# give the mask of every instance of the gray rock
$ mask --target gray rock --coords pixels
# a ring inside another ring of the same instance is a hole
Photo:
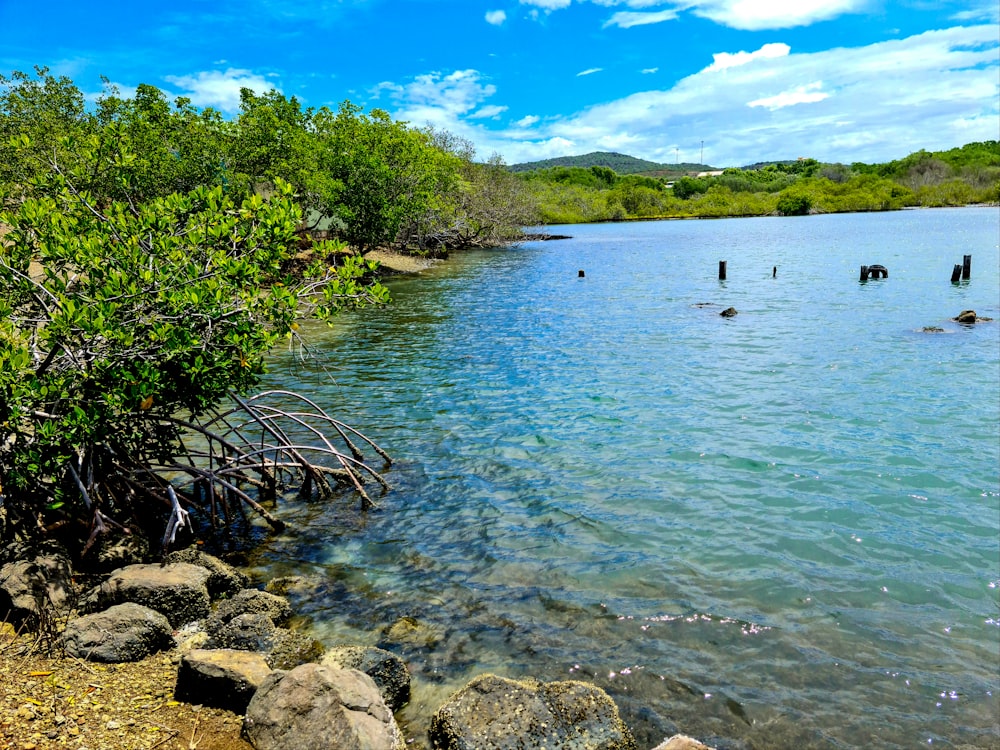
[[[212,599],[225,598],[230,598],[249,586],[250,580],[248,576],[225,562],[192,546],[169,554],[164,558],[164,562],[168,564],[181,562],[193,564],[207,569],[210,573],[206,586]]]
[[[71,656],[88,660],[111,663],[137,661],[159,651],[170,649],[174,646],[171,626],[164,615],[150,608],[134,603],[126,603],[113,606],[102,612],[88,615],[69,621],[63,635],[63,643],[66,650]]]
[[[655,747],[653,750],[714,750],[714,749],[688,736],[678,734],[671,737]]]
[[[342,669],[354,669],[363,672],[373,679],[379,689],[384,701],[391,710],[395,712],[408,702],[410,695],[410,676],[406,666],[402,659],[387,651],[373,647],[357,646],[339,646],[327,651],[323,657],[321,664]]]
[[[244,737],[258,750],[327,750],[334,748],[349,750],[404,750],[403,739],[393,716],[383,701],[375,684],[369,676],[355,670],[340,670],[316,664],[304,664],[288,672],[274,671],[266,678],[248,705],[243,726]]]
[[[310,662],[318,662],[322,657],[325,651],[325,645],[304,633],[278,628],[279,640],[266,657],[269,664],[273,669],[289,670]]]
[[[238,714],[243,714],[256,691],[271,672],[262,654],[226,649],[211,650],[195,649],[184,655],[179,663],[175,693],[175,699],[193,704],[208,706],[228,710]]]
[[[209,615],[210,600],[206,585],[210,572],[204,568],[186,563],[176,563],[167,565],[130,565],[116,571],[102,584],[87,594],[80,605],[81,611],[95,612],[116,604],[131,602],[144,605],[164,614],[174,628]]]
[[[282,597],[262,591],[253,589],[244,589],[236,594],[233,598],[220,602],[206,623],[206,630],[212,635],[233,619],[244,614],[265,615],[276,625],[281,626],[285,624],[291,619],[292,611],[291,607],[287,600]]]
[[[73,589],[72,574],[68,557],[59,547],[51,545],[37,551],[32,559],[10,562],[0,567],[0,620],[6,620],[16,627],[24,627],[30,630],[37,630],[47,612],[66,608]]]
[[[433,747],[439,750],[475,750],[488,747],[494,750],[510,750],[545,747],[549,750],[635,750],[636,744],[631,734],[622,722],[616,705],[604,691],[592,685],[573,681],[543,683],[533,680],[516,681],[494,675],[482,675],[473,680],[449,699],[432,717],[429,734]]]
[[[278,643],[281,637],[272,619],[264,614],[245,613],[237,616],[215,629],[205,647],[211,649],[229,649],[270,653]]]
[[[115,534],[104,534],[100,535],[94,548],[85,555],[84,559],[92,570],[108,573],[128,565],[143,564],[152,559],[149,541],[143,534],[137,533],[119,535]]]

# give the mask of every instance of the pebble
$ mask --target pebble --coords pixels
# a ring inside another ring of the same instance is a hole
[[[118,721],[110,720],[106,724],[106,729],[111,730],[120,729],[121,725]]]

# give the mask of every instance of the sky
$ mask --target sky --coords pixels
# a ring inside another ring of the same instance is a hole
[[[241,86],[263,92],[273,88],[309,107],[337,107],[343,100],[389,112],[396,120],[447,130],[474,143],[481,160],[498,153],[508,164],[608,150],[662,163],[697,162],[722,168],[805,156],[827,162],[885,162],[919,150],[944,150],[976,141],[1000,139],[1000,4],[995,0],[493,0],[141,0],[66,1],[0,0],[0,75],[41,65],[70,78],[92,101],[102,93],[102,75],[129,96],[141,82],[236,117]]]

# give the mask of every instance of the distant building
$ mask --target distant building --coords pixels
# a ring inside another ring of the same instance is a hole
[[[720,176],[724,174],[724,170],[716,170],[712,171],[707,171],[698,173],[697,178],[709,177],[715,177]]]

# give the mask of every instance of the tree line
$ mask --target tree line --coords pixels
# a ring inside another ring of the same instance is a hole
[[[1000,202],[1000,141],[986,141],[942,152],[919,151],[901,160],[872,165],[857,163],[849,165],[806,159],[722,170],[722,174],[709,176],[682,176],[674,180],[637,174],[619,175],[602,166],[555,166],[521,174],[536,201],[543,222],[553,224],[659,218],[749,216],[891,210],[915,206],[949,206]]]

